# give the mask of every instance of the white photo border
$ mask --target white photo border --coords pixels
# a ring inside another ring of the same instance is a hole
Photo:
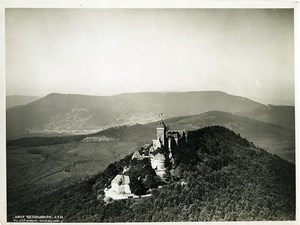
[[[30,8],[43,9],[47,8],[60,9],[110,9],[141,8],[145,9],[150,8],[171,9],[206,8],[217,9],[215,8],[230,9],[243,9],[247,8],[254,9],[266,8],[264,9],[281,8],[289,8],[294,9],[294,40],[295,88],[295,94],[296,146],[295,152],[296,166],[296,221],[277,221],[229,222],[211,222],[208,224],[245,224],[249,225],[254,224],[264,224],[268,225],[279,224],[298,224],[300,219],[299,196],[298,197],[300,183],[299,178],[300,169],[299,164],[300,160],[300,156],[297,151],[300,147],[299,140],[300,124],[299,117],[300,93],[299,91],[300,77],[299,63],[300,59],[299,54],[300,46],[299,42],[300,22],[300,1],[294,0],[252,0],[230,1],[223,0],[218,1],[188,0],[61,0],[57,1],[51,0],[0,0],[0,146],[0,197],[0,224],[30,224],[28,223],[7,223],[6,204],[6,115],[6,97],[5,42],[5,10],[13,8]],[[207,224],[207,222],[185,222],[184,224]],[[132,224],[168,224],[166,223],[129,223]],[[126,224],[124,223],[113,223],[116,224]],[[96,224],[94,223],[85,223],[88,224]],[[182,224],[178,222],[177,224]]]

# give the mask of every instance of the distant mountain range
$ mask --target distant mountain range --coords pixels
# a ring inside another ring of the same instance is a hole
[[[7,109],[7,139],[14,139],[19,137],[30,136],[66,135],[95,133],[101,131],[105,134],[112,131],[111,136],[115,136],[116,132],[120,135],[124,129],[126,139],[139,144],[150,139],[148,135],[154,132],[155,122],[151,126],[151,122],[163,119],[173,128],[192,130],[214,125],[220,125],[231,129],[252,141],[257,145],[290,161],[294,161],[295,137],[295,110],[293,106],[282,106],[264,105],[242,97],[230,95],[223,92],[211,91],[201,92],[163,93],[142,93],[124,94],[113,96],[91,96],[79,95],[51,94],[25,105]],[[127,127],[138,123],[148,125]],[[108,128],[125,125],[125,128]],[[163,112],[163,118],[158,116]]]
[[[7,109],[7,135],[8,139],[25,136],[29,134],[34,136],[42,134],[73,134],[97,132],[111,127],[123,125],[130,125],[138,123],[143,124],[159,120],[159,114],[163,113],[163,119],[174,117],[183,116],[195,115],[211,111],[218,111],[225,112],[246,117],[280,126],[293,131],[295,122],[294,106],[274,106],[261,104],[246,98],[227,94],[227,93],[215,91],[202,91],[200,92],[156,93],[140,93],[124,94],[113,96],[94,96],[63,94],[50,94],[33,102],[20,106]]]
[[[25,105],[34,101],[38,100],[41,97],[35,96],[28,96],[16,95],[12,95],[10,96],[6,96],[6,109],[12,108],[12,107]]]

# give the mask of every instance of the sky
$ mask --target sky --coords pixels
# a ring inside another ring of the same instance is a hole
[[[113,95],[132,92],[163,92],[216,90],[246,97],[266,103],[294,103],[294,32],[293,9],[101,9],[6,9],[6,95],[21,95],[44,96],[50,93],[60,93],[98,95]]]

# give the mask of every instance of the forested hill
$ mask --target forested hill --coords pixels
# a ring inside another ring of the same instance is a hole
[[[223,127],[216,126],[188,132],[188,142],[175,151],[175,168],[170,169],[169,180],[160,188],[151,189],[152,196],[147,198],[122,200],[105,203],[102,199],[103,189],[108,186],[110,182],[122,169],[126,165],[130,163],[131,158],[128,156],[122,160],[109,165],[105,171],[88,180],[72,185],[63,187],[58,190],[37,195],[33,197],[24,193],[22,198],[14,204],[8,204],[8,219],[12,220],[12,215],[64,215],[64,222],[114,222],[203,221],[266,220],[295,220],[295,166],[288,162],[259,148],[233,132]]]

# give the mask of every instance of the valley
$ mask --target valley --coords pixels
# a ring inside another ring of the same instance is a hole
[[[7,171],[8,183],[7,181],[8,190],[13,189],[17,189],[23,186],[31,185],[35,184],[40,186],[51,185],[56,185],[61,182],[66,180],[70,182],[92,176],[106,168],[109,163],[119,160],[136,149],[137,147],[136,143],[132,142],[114,141],[105,141],[90,143],[82,142],[81,142],[35,147],[7,147]],[[56,172],[58,171],[63,173],[58,174]]]

